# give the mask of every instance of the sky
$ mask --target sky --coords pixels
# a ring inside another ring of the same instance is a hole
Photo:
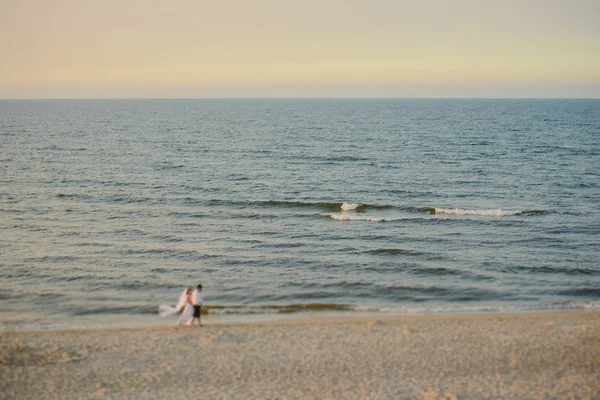
[[[212,0],[0,0],[0,98],[135,98],[308,97],[600,97],[600,0],[590,0]]]

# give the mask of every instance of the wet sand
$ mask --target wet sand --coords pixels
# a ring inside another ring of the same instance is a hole
[[[504,314],[480,314],[380,317],[314,317],[254,324],[211,325],[211,317],[205,318],[204,328],[186,328],[168,327],[32,332],[8,332],[0,334],[0,396],[7,399],[86,398],[245,398],[398,399],[600,399],[600,311],[571,311]]]

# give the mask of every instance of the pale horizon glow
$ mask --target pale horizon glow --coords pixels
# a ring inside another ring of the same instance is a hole
[[[0,4],[0,98],[140,98],[304,97],[600,97],[600,2],[593,0],[533,0],[525,2],[518,0],[426,0],[422,1],[384,0],[307,0],[300,2],[277,0],[224,0],[220,2],[193,0],[160,1],[156,0],[55,0],[3,0]]]

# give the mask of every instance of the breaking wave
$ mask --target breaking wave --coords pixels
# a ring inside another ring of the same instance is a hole
[[[396,208],[393,206],[388,205],[366,204],[346,202],[292,201],[269,200],[263,201],[234,201],[214,199],[208,200],[197,200],[190,198],[184,199],[187,204],[195,203],[207,206],[225,206],[246,207],[269,208],[286,208],[309,209],[318,209],[332,211],[351,211],[362,212],[366,210],[382,210]]]
[[[386,211],[435,215],[470,216],[495,217],[512,216],[526,216],[533,217],[556,214],[579,215],[583,213],[571,211],[557,211],[542,209],[525,209],[507,210],[499,208],[465,208],[453,207],[396,205],[386,204],[373,204],[345,201],[334,202],[330,201],[308,201],[274,200],[255,201],[212,199],[196,199],[187,197],[180,200],[187,205],[196,205],[210,207],[232,207],[238,209],[256,208],[261,209],[285,209],[312,210],[332,213],[336,212],[361,214],[373,211]],[[360,218],[336,215],[330,217],[337,220],[391,220],[388,218]],[[61,193],[61,197],[70,196]]]
[[[341,210],[346,211],[350,211],[357,210],[360,206],[359,204],[351,203],[343,203],[341,206]]]
[[[339,221],[357,221],[378,222],[384,222],[388,221],[399,220],[400,219],[394,219],[372,216],[342,212],[343,213],[325,213],[319,215],[326,217]]]
[[[328,211],[336,211],[338,212],[322,213],[318,215],[340,221],[355,221],[384,222],[404,220],[414,218],[409,215],[415,213],[420,214],[439,215],[475,217],[491,217],[522,216],[533,217],[562,213],[545,210],[536,209],[528,210],[513,210],[491,209],[480,209],[437,207],[415,207],[371,206],[353,203],[326,203],[331,205]],[[366,215],[369,209],[381,210],[388,209],[394,209],[399,212],[384,216],[374,214]]]
[[[560,213],[547,210],[541,210],[537,209],[529,210],[513,210],[491,209],[468,209],[454,208],[432,207],[420,207],[413,209],[414,211],[427,213],[433,215],[438,215],[442,214],[453,215],[484,216],[539,216],[551,214],[558,214]],[[578,213],[569,213],[573,215]]]
[[[532,304],[519,302],[511,303],[455,304],[426,304],[396,305],[362,306],[343,303],[297,303],[278,305],[271,304],[257,305],[215,305],[206,307],[205,313],[212,315],[246,315],[269,314],[288,314],[321,312],[370,313],[381,313],[394,315],[468,313],[485,312],[505,312],[559,310],[596,310],[600,308],[600,301],[590,300],[584,301],[547,302]]]
[[[418,210],[429,213],[434,215],[438,214],[461,215],[468,215],[491,216],[502,216],[506,214],[500,209],[470,209],[448,208],[429,207],[425,207]]]
[[[489,209],[446,207],[424,206],[426,207],[404,206],[398,206],[386,204],[372,204],[349,202],[327,202],[293,201],[284,201],[272,200],[243,202],[229,201],[213,199],[197,202],[209,206],[227,206],[246,207],[269,208],[288,208],[325,210],[331,212],[345,212],[364,213],[368,211],[373,211],[394,210],[403,212],[422,213],[433,215],[478,216],[487,216],[491,217],[508,216],[541,216],[551,214],[579,214],[574,212],[570,213],[564,213],[541,209],[504,210],[499,208]],[[331,217],[336,219],[351,220],[349,219],[364,220],[366,219],[335,216]],[[187,202],[194,201],[191,199],[187,199]]]

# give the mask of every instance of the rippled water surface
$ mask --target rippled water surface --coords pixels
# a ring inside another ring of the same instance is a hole
[[[267,100],[92,100],[0,101],[0,314],[3,329],[53,326],[93,316],[106,319],[156,313],[158,304],[175,303],[182,288],[202,281],[212,312],[238,314],[339,311],[419,312],[600,307],[600,100]]]

